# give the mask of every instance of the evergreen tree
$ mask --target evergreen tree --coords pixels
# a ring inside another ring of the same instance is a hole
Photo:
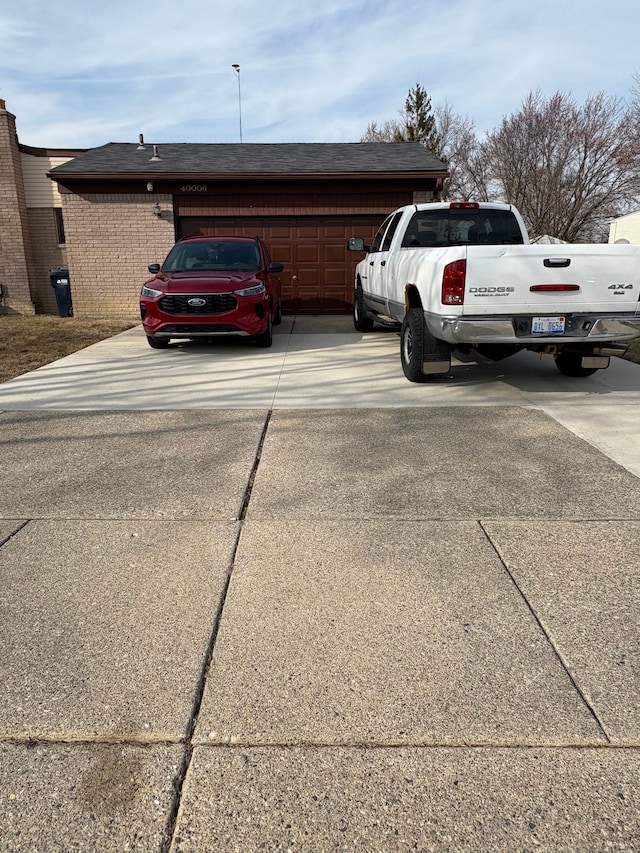
[[[440,153],[440,145],[430,97],[418,82],[408,93],[402,114],[402,121],[396,129],[394,141],[417,142],[421,143],[437,157]]]

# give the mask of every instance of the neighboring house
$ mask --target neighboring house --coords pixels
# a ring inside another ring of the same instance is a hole
[[[632,243],[640,243],[640,211],[631,213],[616,219],[611,222],[609,228],[609,243],[623,242]]]
[[[47,269],[62,266],[69,269],[75,316],[136,316],[140,286],[148,277],[147,264],[161,261],[176,239],[184,236],[215,233],[260,235],[270,247],[273,259],[284,262],[283,305],[285,311],[303,313],[342,313],[350,310],[356,257],[345,249],[349,236],[371,238],[387,213],[400,205],[439,199],[447,167],[417,143],[186,144],[112,143],[86,151],[50,152],[47,166],[45,152],[18,144],[14,119],[0,100],[0,163],[6,158],[40,157],[38,168],[31,161],[12,170],[13,194],[0,183],[0,194],[12,195],[14,207],[23,210],[20,240],[12,242],[16,234],[3,219],[0,229],[0,282],[5,286],[5,307],[11,310],[55,312]],[[45,241],[46,252],[33,232],[36,218],[27,202],[36,192],[23,190],[32,170],[50,177],[48,216],[64,228],[64,243]],[[22,256],[21,278],[16,278],[5,258],[10,243],[14,268]],[[61,215],[55,213],[59,198]]]
[[[84,152],[84,149],[44,149],[21,145],[18,140],[15,127],[15,117],[6,111],[5,102],[0,101],[0,308],[19,313],[56,313],[55,292],[50,286],[49,269],[66,266],[66,250],[61,198],[56,185],[46,175],[51,169]]]

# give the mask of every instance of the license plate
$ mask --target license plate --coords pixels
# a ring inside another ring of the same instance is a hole
[[[556,317],[532,317],[531,333],[534,335],[560,335],[564,334],[565,328],[565,317],[560,316]]]

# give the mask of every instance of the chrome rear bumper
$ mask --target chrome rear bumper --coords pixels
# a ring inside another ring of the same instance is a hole
[[[618,341],[628,342],[640,335],[640,315],[573,315],[570,333],[558,335],[547,335],[517,334],[516,329],[517,321],[523,318],[487,317],[443,317],[431,314],[425,314],[425,320],[429,329],[434,336],[455,346],[462,343],[472,345],[487,343],[515,344],[525,347],[535,344],[554,345],[570,343],[593,344]]]

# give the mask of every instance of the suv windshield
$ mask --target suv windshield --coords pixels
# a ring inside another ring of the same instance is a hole
[[[209,241],[186,242],[176,244],[169,254],[162,268],[164,272],[193,271],[205,270],[210,271],[234,271],[239,270],[254,271],[260,269],[261,265],[260,253],[256,244],[247,242],[213,240]]]
[[[486,209],[442,209],[427,211],[416,211],[409,223],[402,242],[402,248],[423,247],[442,247],[465,244],[482,244],[486,245],[507,244],[520,244],[524,242],[517,220],[511,211]]]

